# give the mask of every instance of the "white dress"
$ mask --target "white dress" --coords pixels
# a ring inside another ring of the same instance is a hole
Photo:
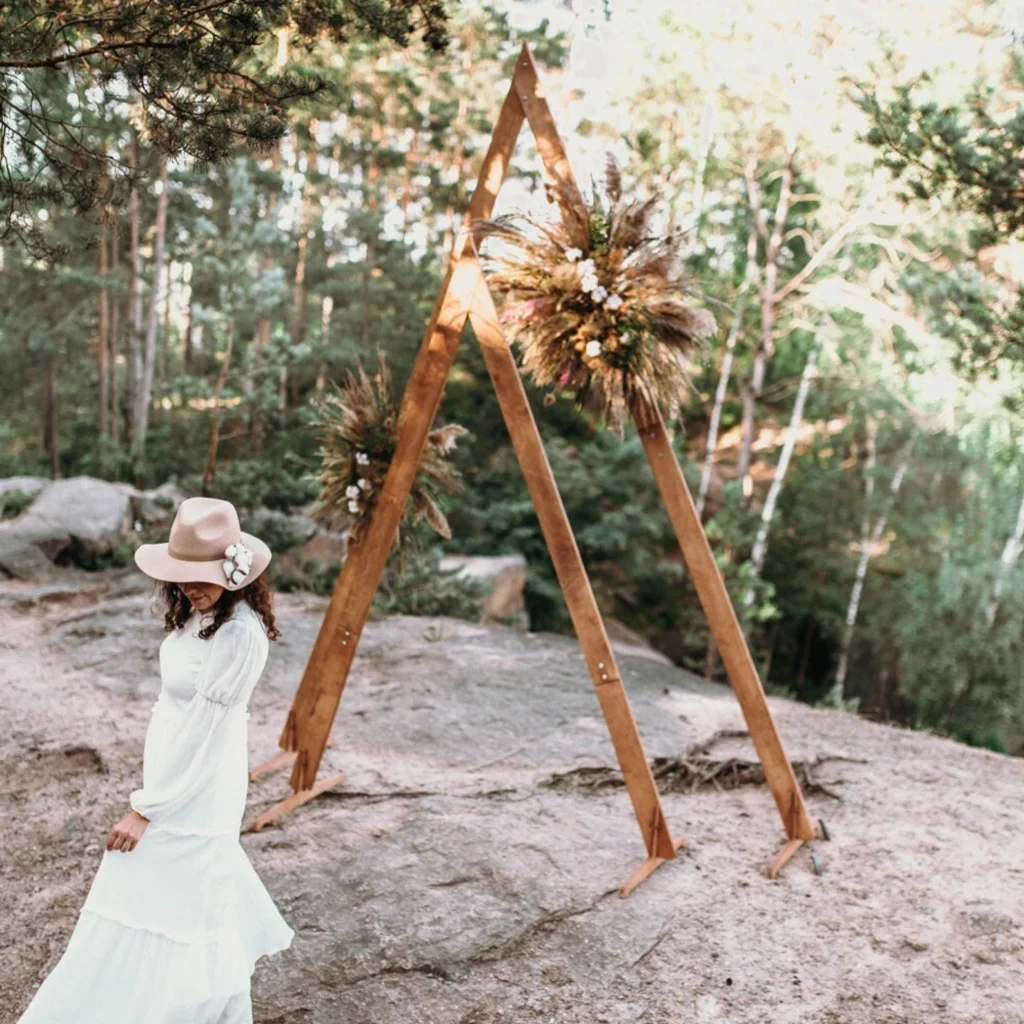
[[[250,981],[258,958],[289,947],[294,936],[252,866],[238,839],[248,788],[247,704],[266,662],[269,644],[260,616],[244,600],[209,640],[199,639],[198,628],[210,618],[194,613],[184,627],[167,635],[160,648],[161,689],[145,737],[142,788],[130,793],[130,806],[151,820],[133,851],[106,850],[62,958],[45,979],[17,1024],[110,1024],[113,1020],[144,1024],[252,1024]]]

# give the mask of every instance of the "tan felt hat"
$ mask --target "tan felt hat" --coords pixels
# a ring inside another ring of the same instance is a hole
[[[135,552],[135,562],[145,574],[158,580],[177,583],[194,582],[215,583],[230,591],[238,590],[250,583],[264,571],[272,557],[269,547],[259,538],[241,531],[236,510],[229,501],[204,497],[192,497],[184,500],[178,508],[166,543],[141,545]]]

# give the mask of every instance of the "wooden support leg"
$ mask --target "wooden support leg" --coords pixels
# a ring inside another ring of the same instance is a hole
[[[744,636],[666,431],[657,404],[639,399],[633,403],[632,414],[692,579],[747,725],[789,839],[805,841],[815,839],[815,831],[793,770],[784,749]]]
[[[363,542],[349,549],[278,744],[283,751],[295,753],[290,782],[295,795],[312,791],[328,735],[348,677],[355,651],[421,459],[427,435],[432,428],[468,313],[466,303],[479,271],[475,264],[463,265],[459,259],[466,238],[459,239],[400,405],[397,446]],[[509,89],[467,213],[467,223],[490,216],[525,116],[514,87]],[[272,758],[275,768],[288,762],[286,758]]]
[[[470,320],[476,335],[535,508],[599,700],[650,858],[673,859],[677,845],[673,842],[611,646],[513,356],[501,329],[491,297],[478,267],[478,280],[470,305]]]

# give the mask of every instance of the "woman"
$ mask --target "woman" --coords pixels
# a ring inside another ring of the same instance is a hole
[[[160,648],[161,690],[145,738],[142,787],[130,793],[130,811],[110,830],[102,860],[64,954],[45,980],[17,1024],[107,1024],[114,1020],[145,1024],[252,1024],[250,982],[257,958],[288,948],[294,935],[255,872],[238,839],[248,789],[247,704],[266,663],[269,641],[278,639],[265,571],[272,554],[264,542],[240,530],[236,511],[230,502],[200,497],[186,499],[178,509],[167,543],[142,545],[134,556],[140,570],[162,583],[167,635]]]

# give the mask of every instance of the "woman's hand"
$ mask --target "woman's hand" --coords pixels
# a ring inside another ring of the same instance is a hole
[[[106,850],[119,850],[123,852],[129,852],[134,849],[149,824],[149,820],[133,810],[128,813],[111,829],[106,841]]]

